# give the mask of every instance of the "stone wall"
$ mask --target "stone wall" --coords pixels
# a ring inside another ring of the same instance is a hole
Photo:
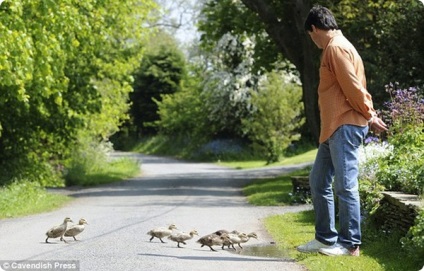
[[[384,197],[381,201],[380,206],[375,215],[375,220],[380,227],[384,230],[389,232],[395,230],[405,234],[407,233],[410,227],[414,225],[415,219],[420,209],[424,207],[422,201],[415,195],[406,194],[398,192],[383,192]]]
[[[375,221],[381,228],[383,230],[388,232],[393,231],[399,231],[402,233],[406,234],[411,226],[415,225],[415,219],[420,209],[424,208],[422,199],[421,201],[418,196],[399,192],[391,192],[387,191],[383,193],[384,196],[376,213],[373,217]],[[293,194],[308,197],[310,196],[309,176],[292,176],[291,178],[292,182]]]

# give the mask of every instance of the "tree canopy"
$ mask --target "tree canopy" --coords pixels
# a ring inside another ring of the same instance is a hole
[[[85,1],[65,0],[59,2],[51,0],[19,0],[4,2],[0,7],[0,79],[0,167],[2,179],[8,179],[27,172],[23,167],[42,161],[60,160],[66,156],[80,131],[89,130],[92,136],[106,137],[116,130],[121,121],[125,118],[128,94],[131,90],[132,72],[141,59],[142,43],[148,36],[150,30],[142,27],[154,5],[153,1],[119,0],[89,0]]]
[[[209,49],[211,43],[216,42],[227,33],[237,34],[246,33],[256,37],[260,46],[256,46],[255,59],[259,60],[258,65],[265,68],[271,68],[270,63],[274,63],[279,55],[293,63],[300,75],[303,89],[303,99],[307,124],[313,137],[317,141],[320,129],[317,99],[317,94],[319,51],[311,41],[304,31],[304,21],[312,5],[312,0],[298,1],[293,0],[283,1],[241,0],[236,1],[228,0],[208,0],[202,11],[203,16],[199,28],[202,33],[202,40],[204,48]],[[335,15],[339,24],[345,34],[357,47],[364,60],[369,80],[370,91],[374,96],[379,97],[384,95],[384,85],[390,81],[399,81],[404,84],[415,85],[422,85],[424,78],[421,59],[424,55],[422,43],[423,37],[424,14],[422,4],[417,0],[402,1],[382,0],[365,1],[353,0],[319,1],[319,3],[330,8]],[[381,98],[376,101],[385,100]]]

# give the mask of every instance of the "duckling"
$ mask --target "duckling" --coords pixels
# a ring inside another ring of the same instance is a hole
[[[48,230],[46,233],[47,238],[46,238],[45,242],[49,244],[48,239],[51,238],[56,238],[60,237],[60,241],[65,241],[63,242],[67,243],[65,239],[63,237],[66,231],[68,222],[73,222],[70,217],[66,217],[61,225],[55,226]]]
[[[154,237],[159,238],[162,243],[166,243],[161,239],[172,234],[172,231],[177,228],[175,224],[172,224],[167,227],[169,228],[163,227],[161,227],[150,230],[147,234],[152,236],[150,239],[150,243]]]
[[[251,239],[249,238],[253,238],[258,239],[257,235],[255,234],[257,233],[252,232],[246,235],[245,233],[245,236],[241,236],[241,239],[239,243],[237,243],[240,248],[241,248],[243,247],[239,244],[241,243],[245,243]]]
[[[221,236],[223,234],[232,234],[230,233],[234,234],[238,234],[240,233],[236,230],[234,230],[230,232],[228,230],[222,229],[223,230],[219,230],[213,233],[219,236]]]
[[[213,249],[212,246],[221,246],[226,242],[230,241],[228,235],[224,233],[220,236],[214,233],[207,235],[200,238],[197,242],[201,244],[201,247],[206,246],[207,246],[213,251],[217,251]]]
[[[75,241],[79,241],[74,237],[84,231],[85,227],[85,224],[89,225],[85,219],[81,218],[79,221],[79,223],[68,228],[65,233],[64,236],[69,237],[73,237]]]
[[[239,233],[236,231],[238,233],[230,233],[228,234],[229,240],[223,243],[222,248],[223,250],[224,248],[224,246],[228,246],[228,248],[232,248],[231,247],[235,250],[237,249],[234,246],[234,244],[238,244],[247,238],[248,238],[247,234],[243,233]]]
[[[184,242],[191,239],[195,236],[193,235],[197,235],[198,237],[198,232],[195,230],[193,230],[188,233],[184,232],[180,232],[172,234],[169,237],[168,235],[168,239],[173,240],[171,241],[177,242],[177,246],[181,249],[180,244],[181,243],[185,245],[187,244]]]

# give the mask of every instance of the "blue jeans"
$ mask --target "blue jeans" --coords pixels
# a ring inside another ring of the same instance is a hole
[[[358,159],[358,150],[368,132],[368,127],[362,127],[351,125],[341,125],[333,134],[329,139],[319,145],[318,152],[310,176],[310,183],[312,198],[315,214],[315,239],[327,245],[332,245],[338,242],[344,247],[349,248],[361,245],[360,202],[358,188],[358,174],[359,170]],[[338,232],[335,224],[336,216],[335,203],[332,184],[334,179],[334,192],[338,200],[339,230]]]

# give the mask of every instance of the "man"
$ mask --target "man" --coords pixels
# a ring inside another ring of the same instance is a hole
[[[360,213],[360,205],[358,187],[358,150],[370,128],[377,134],[387,130],[386,124],[376,116],[371,97],[366,88],[366,81],[363,63],[358,53],[352,44],[346,39],[338,28],[335,18],[329,9],[321,6],[315,6],[310,11],[305,23],[305,29],[318,48],[322,49],[320,69],[320,81],[318,89],[321,124],[318,153],[310,175],[310,184],[315,215],[315,239],[297,248],[302,252],[319,252],[329,256],[344,255],[359,256],[359,246],[361,242]],[[335,194],[338,199],[339,231],[335,226],[336,214],[332,187],[333,177]]]

